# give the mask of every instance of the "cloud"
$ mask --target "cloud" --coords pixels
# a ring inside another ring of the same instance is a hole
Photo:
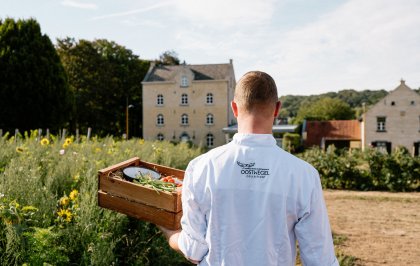
[[[418,63],[420,59],[419,47],[420,39],[420,19],[418,15],[420,11],[420,5],[418,1],[405,1],[401,4],[393,1],[373,0],[369,1],[359,0],[351,0],[331,12],[308,24],[281,34],[276,38],[271,38],[273,44],[266,49],[274,52],[275,56],[258,66],[266,68],[274,75],[279,87],[289,92],[298,92],[298,94],[309,94],[314,91],[328,91],[346,88],[365,89],[391,88],[398,83],[399,77],[412,78],[414,82],[420,82]]]
[[[215,27],[225,26],[226,27],[231,27],[241,25],[259,24],[264,23],[270,20],[274,11],[273,7],[275,2],[274,0],[261,0],[257,1],[253,0],[232,0],[228,1],[224,0],[215,0],[211,1],[201,0],[184,0],[174,2],[177,15],[178,16],[197,24],[202,24],[211,25]]]
[[[98,20],[111,18],[120,17],[124,17],[129,15],[133,15],[142,13],[165,7],[166,7],[172,4],[170,1],[165,1],[167,2],[162,2],[149,6],[131,10],[127,11],[114,13],[100,16],[93,17],[91,20]]]
[[[97,9],[97,5],[92,3],[83,3],[72,0],[65,0],[60,3],[64,6],[67,6],[76,8],[85,9]]]

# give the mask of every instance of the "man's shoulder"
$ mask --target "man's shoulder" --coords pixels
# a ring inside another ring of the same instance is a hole
[[[287,162],[287,164],[295,169],[300,169],[306,171],[312,172],[313,173],[317,173],[317,171],[314,166],[300,158],[280,148],[278,148],[278,159]]]
[[[213,160],[214,160],[224,153],[228,150],[228,145],[230,144],[226,144],[212,149],[198,156],[189,162],[189,167],[195,167],[193,166],[198,165],[202,164],[207,165]]]

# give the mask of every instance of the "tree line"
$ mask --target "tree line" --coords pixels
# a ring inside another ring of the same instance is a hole
[[[19,20],[8,18],[0,21],[0,130],[13,132],[17,128],[23,131],[38,128],[49,128],[52,132],[64,127],[73,132],[77,129],[84,133],[90,127],[94,128],[94,133],[100,136],[111,135],[121,136],[126,130],[126,112],[129,112],[130,135],[141,137],[142,131],[142,106],[141,83],[150,65],[150,60],[142,59],[131,50],[114,42],[105,39],[89,40],[76,40],[70,37],[58,39],[55,47],[46,34],[42,34],[40,25],[35,19]],[[304,120],[356,119],[364,109],[374,104],[388,94],[385,90],[373,91],[369,90],[359,91],[348,89],[337,92],[330,92],[318,95],[302,96],[287,95],[280,97],[282,104],[280,117],[297,124]],[[181,64],[175,51],[165,51],[154,61],[158,64],[173,65]]]
[[[47,35],[41,33],[41,27],[35,19],[17,20],[7,18],[0,21],[0,130],[13,132],[17,128],[22,131],[38,128],[48,128],[52,131],[57,131],[62,127],[74,132],[76,128],[83,132],[87,131],[87,127],[92,127],[95,134],[102,136],[109,135],[121,135],[125,132],[127,106],[130,106],[129,113],[130,136],[141,136],[142,128],[141,83],[150,65],[150,60],[142,59],[129,49],[112,41],[101,39],[92,41],[86,40],[76,40],[70,37],[58,39],[55,47]],[[180,60],[174,51],[165,51],[155,62],[162,64],[179,64]]]

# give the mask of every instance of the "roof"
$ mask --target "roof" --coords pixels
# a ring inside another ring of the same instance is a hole
[[[360,122],[357,120],[331,120],[329,121],[306,121],[306,127],[307,137],[305,142],[305,146],[309,146],[320,145],[323,138],[326,140],[361,140]]]
[[[227,80],[230,74],[232,67],[231,62],[226,64],[214,64],[192,65],[152,65],[149,71],[144,80],[144,82],[154,82],[175,81],[175,77],[177,72],[184,68],[187,68],[191,70],[194,76],[194,80]]]
[[[291,132],[291,133],[295,132],[298,126],[299,125],[273,125],[272,131],[274,132],[272,133],[282,133]],[[238,126],[236,125],[231,125],[233,126],[226,127],[221,130],[225,133],[237,133],[238,129]]]

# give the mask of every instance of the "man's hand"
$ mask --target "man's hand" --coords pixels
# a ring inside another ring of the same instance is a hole
[[[157,226],[162,232],[166,238],[168,242],[170,247],[181,254],[185,256],[181,251],[179,248],[178,243],[178,238],[181,231],[182,230],[171,230],[162,226],[158,225]],[[198,261],[192,260],[186,257],[186,259],[187,259],[194,264],[198,264],[200,262]]]

